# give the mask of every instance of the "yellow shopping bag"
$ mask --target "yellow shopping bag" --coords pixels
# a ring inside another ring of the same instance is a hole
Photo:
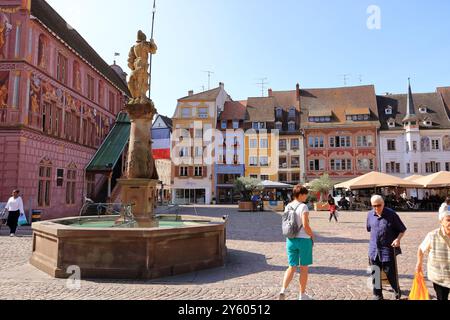
[[[411,291],[409,298],[409,300],[430,300],[429,292],[426,285],[425,280],[423,273],[416,273],[415,277]]]

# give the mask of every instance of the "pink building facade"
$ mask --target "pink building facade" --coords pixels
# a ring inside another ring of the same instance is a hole
[[[70,25],[63,20],[44,0],[0,0],[0,202],[5,201],[15,187],[21,190],[27,214],[34,210],[42,210],[42,219],[77,215],[86,195],[95,193],[97,188],[101,188],[102,182],[86,176],[85,169],[112,127],[118,113],[123,107],[128,91],[124,74],[118,66],[109,66]]]

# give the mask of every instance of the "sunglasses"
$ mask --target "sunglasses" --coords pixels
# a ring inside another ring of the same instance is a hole
[[[379,204],[378,205],[374,205],[371,207],[376,208],[380,208],[384,205]]]

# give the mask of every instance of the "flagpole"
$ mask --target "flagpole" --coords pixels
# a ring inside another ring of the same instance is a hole
[[[152,62],[153,54],[150,54],[150,58],[149,73],[149,99],[151,99],[151,89],[152,71]],[[156,0],[154,0],[153,8],[152,21],[151,36],[151,40],[153,40],[154,32],[154,25],[156,9]]]

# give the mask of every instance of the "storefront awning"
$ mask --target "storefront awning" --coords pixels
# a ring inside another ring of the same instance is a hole
[[[122,111],[118,116],[118,117],[114,126],[105,140],[85,170],[91,173],[96,173],[111,172],[114,168],[119,160],[125,148],[129,141],[131,123],[127,113]]]

